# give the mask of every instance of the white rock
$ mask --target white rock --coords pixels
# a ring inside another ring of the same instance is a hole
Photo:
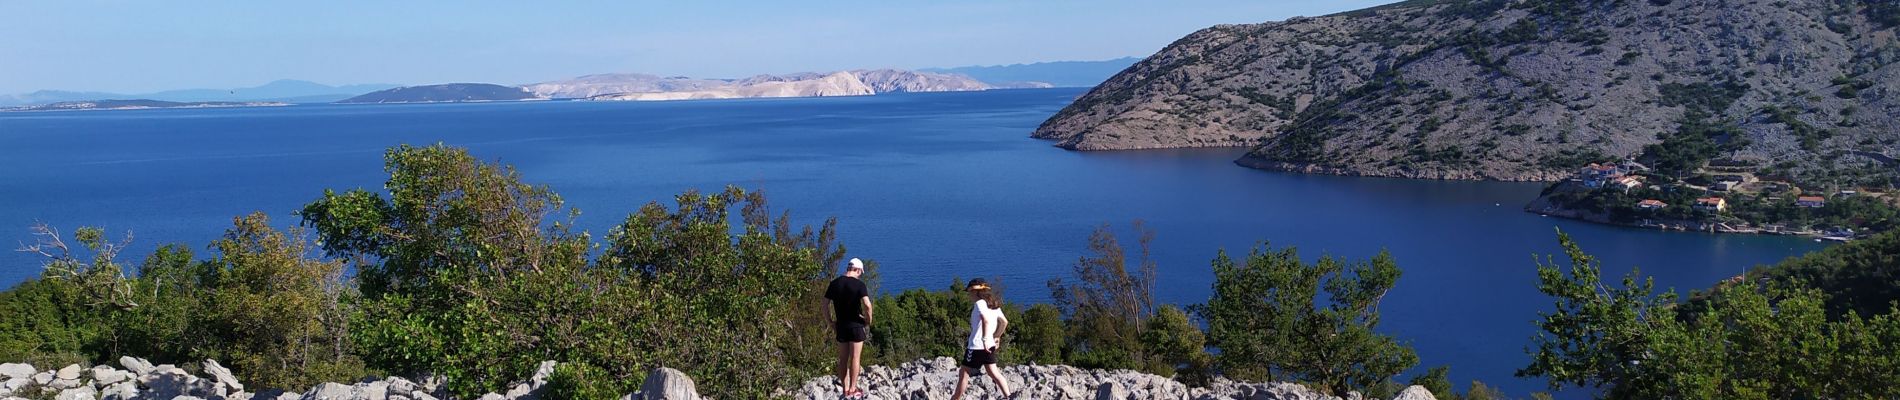
[[[680,371],[669,368],[659,368],[649,373],[642,385],[641,390],[646,400],[699,400],[693,380]]]
[[[91,375],[96,385],[110,385],[131,379],[131,374],[127,372],[112,368],[108,366],[100,365],[92,368]]]
[[[80,387],[64,389],[54,398],[57,400],[94,400],[98,398],[98,393],[91,386],[80,386]]]
[[[1098,389],[1095,398],[1097,400],[1129,400],[1130,396],[1126,389],[1116,382],[1111,381],[1106,383],[1101,384]]]
[[[55,376],[57,379],[68,380],[76,380],[80,378],[81,374],[84,370],[79,364],[72,364],[58,370]]]
[[[28,364],[18,363],[8,363],[4,364],[0,364],[0,377],[13,379],[24,378],[30,378],[38,372],[34,367]]]
[[[51,383],[55,379],[53,371],[44,371],[34,374],[31,378],[35,384],[44,385]]]
[[[1436,400],[1434,395],[1428,390],[1422,386],[1414,385],[1406,388],[1397,396],[1392,400]]]
[[[132,400],[138,398],[139,392],[137,383],[132,381],[127,380],[107,385],[101,392],[100,400]]]
[[[554,361],[544,361],[538,365],[530,380],[530,384],[535,388],[539,388],[547,383],[555,369],[558,363]]]
[[[17,393],[35,384],[31,378],[12,378],[4,381],[0,381],[0,395],[5,395]]]
[[[120,364],[135,375],[145,375],[151,372],[155,368],[152,364],[144,359],[128,356],[124,356],[119,359]]]
[[[240,383],[231,370],[221,365],[216,360],[206,359],[203,368],[205,372],[211,375],[214,380],[235,392],[242,392],[246,387]]]
[[[500,394],[492,393],[486,393],[477,400],[508,400],[507,397]]]
[[[346,400],[350,399],[355,389],[351,386],[332,382],[327,382],[314,387],[300,398],[303,400]]]

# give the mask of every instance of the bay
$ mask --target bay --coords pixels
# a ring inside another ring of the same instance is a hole
[[[1556,229],[1566,231],[1605,262],[1607,277],[1639,267],[1662,287],[1701,288],[1750,268],[1823,247],[1799,238],[1649,231],[1547,218],[1519,210],[1541,188],[1540,184],[1439,181],[1299,175],[1244,169],[1233,164],[1240,148],[1072,153],[1026,135],[1081,92],[1078,88],[828,98],[665,102],[550,102],[393,105],[328,105],[234,109],[0,113],[0,244],[32,243],[27,227],[40,221],[68,232],[78,226],[97,226],[136,237],[121,261],[134,264],[159,243],[184,243],[201,254],[237,214],[263,210],[280,226],[295,225],[294,211],[326,189],[382,188],[382,153],[392,145],[441,143],[468,148],[478,157],[517,166],[527,181],[549,185],[582,212],[577,225],[599,236],[643,203],[669,200],[686,189],[717,190],[726,185],[765,190],[776,208],[809,225],[835,216],[851,255],[881,262],[884,290],[947,287],[955,278],[998,277],[1014,301],[1047,301],[1046,280],[1067,277],[1094,227],[1109,223],[1132,245],[1130,221],[1142,220],[1158,234],[1151,251],[1159,265],[1158,298],[1180,305],[1205,301],[1212,279],[1209,262],[1221,248],[1238,257],[1260,242],[1298,247],[1306,258],[1330,255],[1361,259],[1389,250],[1405,273],[1382,306],[1382,328],[1417,347],[1422,366],[1451,365],[1454,382],[1481,380],[1517,395],[1544,388],[1541,381],[1512,378],[1512,371],[1529,361],[1523,350],[1537,331],[1532,322],[1552,303],[1535,290],[1534,255],[1557,253]],[[0,284],[10,285],[38,274],[41,261],[30,253],[0,253]]]

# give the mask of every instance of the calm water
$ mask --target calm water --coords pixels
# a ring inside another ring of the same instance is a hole
[[[1309,257],[1327,254],[1362,259],[1389,249],[1406,273],[1383,305],[1384,329],[1415,345],[1425,366],[1450,364],[1455,382],[1481,379],[1520,395],[1543,384],[1510,377],[1527,359],[1523,351],[1538,311],[1551,303],[1535,291],[1533,255],[1558,252],[1553,228],[1563,228],[1619,273],[1637,265],[1664,286],[1699,288],[1757,265],[1820,248],[1812,242],[1789,238],[1671,233],[1608,227],[1542,217],[1518,211],[1540,185],[1292,175],[1234,167],[1238,149],[1083,153],[1064,151],[1025,135],[1082,90],[1050,89],[816,99],[621,103],[557,102],[496,104],[317,106],[276,108],[0,114],[0,243],[31,242],[27,227],[39,220],[64,229],[88,225],[137,236],[125,260],[134,262],[158,243],[185,242],[200,250],[239,214],[262,209],[283,224],[293,223],[292,211],[329,188],[381,188],[383,149],[401,143],[463,145],[480,157],[516,165],[528,181],[549,184],[583,212],[580,225],[598,234],[646,201],[665,200],[689,188],[716,189],[731,184],[765,189],[776,206],[811,224],[834,215],[852,255],[880,260],[886,289],[945,286],[958,277],[999,276],[1015,300],[1046,300],[1045,280],[1068,275],[1092,228],[1110,222],[1126,233],[1129,220],[1143,219],[1159,233],[1153,249],[1160,264],[1159,297],[1181,305],[1206,300],[1212,276],[1207,262],[1223,247],[1237,253],[1260,241],[1299,248]],[[21,253],[0,253],[0,285],[38,274],[38,260]]]

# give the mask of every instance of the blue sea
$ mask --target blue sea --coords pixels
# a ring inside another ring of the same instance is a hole
[[[581,212],[579,226],[599,235],[645,202],[666,202],[687,189],[716,190],[730,184],[765,191],[775,207],[810,225],[834,216],[851,255],[880,261],[883,290],[946,287],[956,278],[997,277],[1014,301],[1047,301],[1047,279],[1069,277],[1092,229],[1107,224],[1132,245],[1131,221],[1142,220],[1157,233],[1151,252],[1159,265],[1158,298],[1171,304],[1204,302],[1212,280],[1209,262],[1220,249],[1243,255],[1252,245],[1295,246],[1308,258],[1325,255],[1364,259],[1389,250],[1405,273],[1383,303],[1383,330],[1416,347],[1423,367],[1450,365],[1453,382],[1484,381],[1517,397],[1545,387],[1542,381],[1515,378],[1539,315],[1553,303],[1536,291],[1535,259],[1558,252],[1557,229],[1570,233],[1614,275],[1639,267],[1662,287],[1701,288],[1754,267],[1823,247],[1797,238],[1649,231],[1549,218],[1520,211],[1540,191],[1540,184],[1314,176],[1251,170],[1231,163],[1244,149],[1071,152],[1027,136],[1038,124],[1084,92],[1077,88],[830,98],[660,102],[546,102],[390,105],[306,105],[269,108],[0,113],[0,244],[32,243],[29,227],[39,221],[64,230],[93,225],[133,240],[121,261],[133,264],[159,244],[184,243],[201,252],[239,215],[262,210],[286,227],[296,222],[293,212],[329,188],[382,190],[384,150],[399,144],[462,146],[481,158],[515,165],[527,181],[549,185]],[[41,260],[24,252],[0,252],[0,284],[9,285],[39,274]]]

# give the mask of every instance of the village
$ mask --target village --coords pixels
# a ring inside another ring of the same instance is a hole
[[[1668,230],[1812,236],[1817,240],[1848,241],[1892,228],[1898,206],[1893,195],[1876,188],[1814,189],[1783,180],[1763,179],[1746,168],[1713,166],[1706,167],[1688,179],[1676,179],[1653,171],[1632,159],[1618,162],[1592,163],[1578,168],[1573,176],[1546,189],[1543,195],[1525,209],[1536,213],[1615,224]]]

